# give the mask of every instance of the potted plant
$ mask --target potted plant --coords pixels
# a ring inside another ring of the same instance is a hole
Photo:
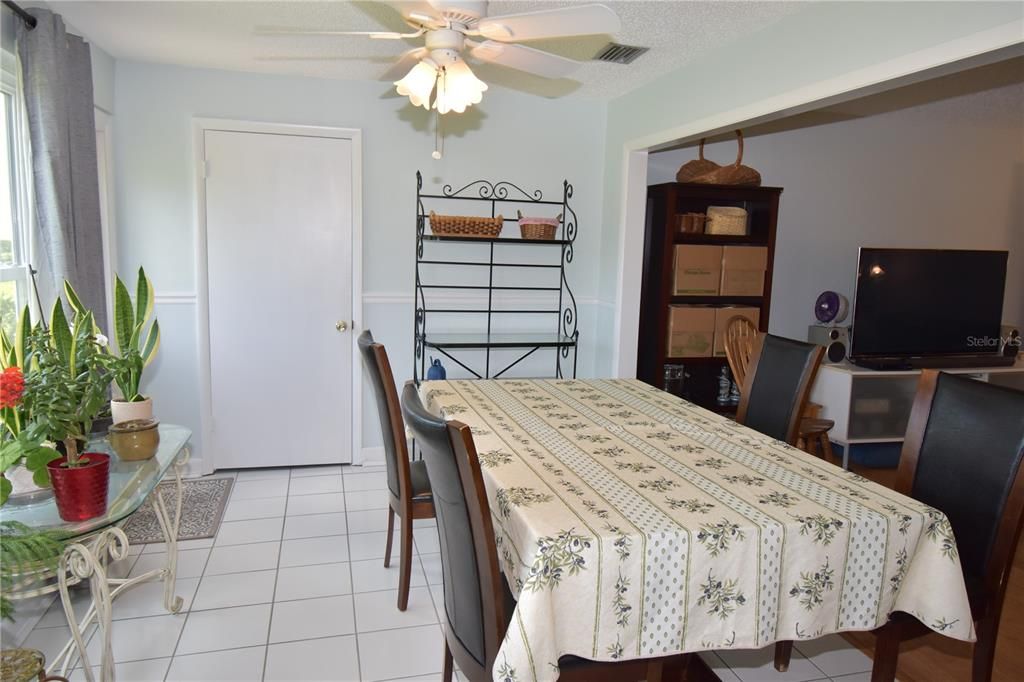
[[[153,287],[141,266],[138,272],[136,287],[136,299],[132,301],[127,287],[119,277],[115,276],[114,289],[114,315],[113,326],[117,355],[108,348],[103,351],[108,355],[107,366],[121,395],[120,399],[111,400],[110,408],[113,423],[142,419],[153,419],[152,399],[139,393],[143,371],[154,359],[160,343],[160,330],[158,322],[155,318],[147,328],[154,304]],[[88,313],[70,284],[65,281],[65,292],[70,305],[76,310],[76,316]]]
[[[94,420],[104,407],[110,382],[103,353],[95,335],[93,315],[88,311],[77,313],[71,325],[65,317],[62,301],[58,298],[52,309],[48,330],[38,324],[28,337],[26,359],[32,369],[25,378],[25,388],[22,400],[31,420],[39,425],[45,438],[63,446],[63,456],[48,462],[47,467],[61,518],[67,521],[81,521],[105,513],[109,480],[109,455],[82,451]]]
[[[35,530],[16,521],[0,521],[0,618],[13,621],[14,606],[8,595],[27,583],[32,586],[34,576],[49,573],[56,569],[65,544],[63,539],[57,532]]]
[[[43,425],[32,422],[23,401],[25,389],[25,374],[27,342],[30,330],[29,313],[27,305],[19,316],[15,330],[15,339],[9,339],[4,331],[0,329],[0,506],[6,503],[14,487],[6,475],[16,467],[23,466],[32,474],[32,482],[39,488],[48,488],[50,484],[46,463],[59,456],[57,452],[43,445],[45,430]]]

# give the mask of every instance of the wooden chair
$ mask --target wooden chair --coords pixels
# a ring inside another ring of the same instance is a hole
[[[494,530],[477,454],[469,427],[457,421],[445,421],[425,411],[413,382],[408,382],[403,390],[402,407],[406,422],[421,448],[439,505],[437,515],[444,589],[445,641],[442,681],[452,682],[454,661],[471,682],[490,682],[496,657],[515,608],[515,601],[499,569]],[[684,656],[606,663],[599,663],[564,655],[559,662],[561,682],[634,682],[645,678],[649,682],[661,682],[665,663],[677,664],[688,659]]]
[[[425,465],[422,461],[410,462],[404,425],[396,387],[387,354],[383,345],[375,342],[370,331],[366,329],[357,340],[376,400],[384,447],[389,501],[387,538],[384,567],[390,566],[395,516],[399,516],[401,525],[400,578],[397,607],[403,612],[407,608],[411,574],[413,520],[435,517],[432,493]]]
[[[728,364],[737,384],[743,387],[753,352],[753,342],[759,332],[749,319],[741,316],[735,316],[728,321],[726,329],[725,347]],[[831,460],[834,456],[828,434],[834,426],[834,420],[816,418],[820,406],[809,402],[802,413],[797,442],[798,447],[811,454]]]
[[[758,330],[748,318],[740,316],[734,316],[728,320],[725,332],[725,348],[728,365],[735,381],[740,387],[744,386],[747,371],[752,357],[754,340],[758,334]]]
[[[952,525],[977,633],[972,663],[972,682],[991,681],[1000,616],[1024,517],[1024,392],[927,369],[921,376],[908,425],[894,489],[944,512]],[[896,675],[900,643],[933,632],[910,614],[897,612],[878,630],[871,682],[892,682]],[[791,642],[776,644],[776,667],[783,671],[788,664]]]
[[[808,400],[809,393],[820,364],[824,349],[820,346],[759,332],[753,340],[750,364],[747,368],[736,421],[764,434],[796,446],[800,435],[800,425]]]

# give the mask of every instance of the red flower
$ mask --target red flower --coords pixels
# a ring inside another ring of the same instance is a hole
[[[12,366],[4,370],[0,375],[0,408],[14,407],[21,399],[24,389],[24,380],[21,368],[16,366]]]

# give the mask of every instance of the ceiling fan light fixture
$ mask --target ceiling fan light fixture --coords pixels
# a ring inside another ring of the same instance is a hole
[[[427,60],[418,62],[401,80],[394,82],[398,94],[409,97],[411,103],[415,106],[421,106],[426,109],[430,110],[430,98],[438,78],[438,71],[437,66]]]
[[[445,66],[438,80],[437,95],[435,99],[434,106],[442,115],[450,112],[463,113],[467,107],[482,102],[482,93],[488,89],[486,83],[478,79],[464,60],[459,59],[451,64]]]

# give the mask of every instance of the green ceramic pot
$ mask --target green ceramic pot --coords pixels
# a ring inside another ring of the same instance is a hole
[[[159,440],[158,422],[151,419],[137,419],[118,423],[111,426],[108,431],[108,436],[111,447],[120,459],[124,461],[137,461],[152,458],[158,450]]]

